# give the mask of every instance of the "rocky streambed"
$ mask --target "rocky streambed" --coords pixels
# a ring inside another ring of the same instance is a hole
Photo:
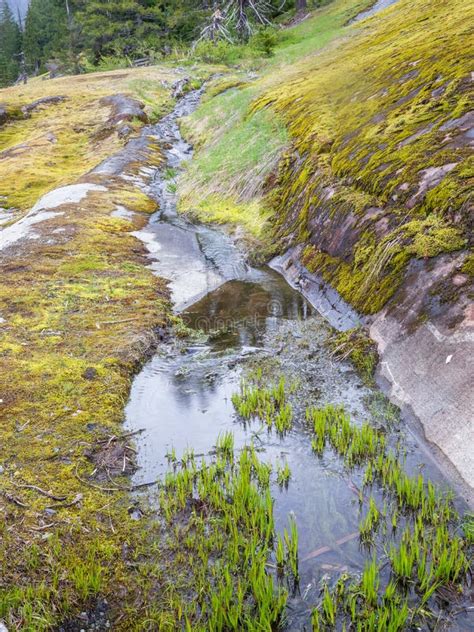
[[[197,486],[222,457],[233,477],[236,465],[229,453],[244,455],[250,448],[268,471],[267,493],[271,494],[275,533],[285,538],[287,553],[296,547],[297,567],[281,563],[277,546],[268,543],[267,574],[287,597],[280,625],[289,630],[317,629],[318,606],[322,623],[342,622],[345,617],[341,593],[355,591],[367,580],[371,559],[379,567],[372,583],[380,592],[371,605],[361,597],[360,612],[367,608],[382,617],[389,591],[397,584],[394,557],[419,522],[420,551],[430,547],[431,538],[436,538],[436,519],[425,516],[424,486],[437,491],[432,510],[446,516],[438,523],[458,546],[459,521],[444,503],[464,514],[467,505],[459,495],[447,501],[449,485],[426,442],[414,436],[395,408],[374,385],[366,385],[347,362],[334,359],[330,344],[335,328],[346,330],[359,322],[358,316],[329,289],[321,286],[305,299],[301,284],[292,288],[274,269],[251,267],[226,233],[219,229],[194,223],[176,213],[175,179],[183,163],[192,157],[192,149],[181,137],[177,120],[198,105],[199,91],[185,96],[175,110],[151,130],[162,146],[166,161],[152,176],[147,192],[160,206],[146,227],[135,234],[148,248],[151,268],[157,275],[168,279],[182,335],[164,343],[135,379],[126,411],[126,430],[137,433],[137,485],[158,480],[158,492],[149,487],[137,500],[139,517],[143,506],[160,506],[164,532],[167,585],[186,613],[186,620],[206,629],[204,605],[196,591],[226,603],[216,586],[217,574],[224,572],[215,549],[206,565],[212,579],[200,585],[192,561],[188,568],[177,552],[184,545],[189,561],[204,555],[201,542],[191,539],[198,506],[208,517],[208,538],[212,540],[212,504],[206,505],[206,490]],[[401,630],[411,622],[426,630],[440,623],[449,629],[470,630],[473,624],[470,591],[463,579],[467,566],[451,576],[444,592],[430,580],[420,593],[419,579],[407,580],[390,607],[408,608]],[[392,460],[396,456],[398,475],[409,485],[419,486],[420,499],[409,508],[395,484],[373,470]],[[347,454],[367,430],[379,448],[368,448],[364,458],[348,459]],[[226,612],[236,607],[242,618],[247,608],[257,616],[259,604],[250,606],[233,583],[237,604],[229,603]],[[339,419],[351,438],[343,449],[328,428]],[[328,420],[327,437],[315,434],[320,414]],[[241,498],[227,490],[227,502],[237,506]],[[288,537],[288,525],[297,524],[297,541]],[[236,566],[231,566],[232,581],[240,585]],[[274,267],[284,272],[284,263],[274,262]],[[420,567],[414,563],[410,573]]]

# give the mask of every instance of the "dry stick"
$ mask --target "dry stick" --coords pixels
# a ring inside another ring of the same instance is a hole
[[[338,546],[343,544],[358,537],[359,537],[359,532],[354,532],[354,533],[347,535],[340,539],[335,542],[335,545],[331,546],[324,546],[308,554],[302,561],[304,562],[317,557],[332,550],[336,545]]]
[[[20,507],[25,508],[29,508],[29,505],[28,505],[24,503],[16,497],[3,490],[0,490],[0,494],[6,498],[6,500],[7,500]]]
[[[161,482],[157,480],[156,481],[152,481],[143,483],[137,484],[131,487],[131,491],[132,491],[143,488],[148,487],[159,484]]]
[[[131,491],[130,488],[123,487],[107,488],[97,485],[86,480],[81,477],[78,473],[78,464],[76,464],[75,471],[74,473],[76,478],[82,483],[86,485],[99,490],[103,492],[108,492],[127,491]]]
[[[111,435],[107,441],[105,447],[106,450],[109,447],[111,443],[117,440],[117,436],[115,435]]]
[[[27,489],[31,489],[55,501],[61,502],[66,500],[68,496],[57,496],[38,487],[38,486],[27,484],[19,484],[11,481],[14,486],[20,488]]]
[[[109,325],[125,323],[134,321],[139,320],[139,317],[133,317],[131,318],[123,319],[119,320],[107,321],[101,321],[95,324],[98,325]]]
[[[104,467],[107,478],[111,484],[116,486],[116,487],[120,489],[120,486],[117,484],[115,482],[111,477],[109,469],[106,467]]]
[[[59,523],[54,522],[52,523],[41,526],[36,527],[32,526],[30,528],[31,530],[39,532],[52,527],[57,526],[55,525]]]
[[[106,488],[90,482],[82,478],[78,473],[78,468],[76,464],[75,473],[75,477],[82,483],[86,485],[99,490],[103,492],[113,492],[122,491],[131,492],[143,488],[155,485],[160,482],[157,480],[138,484],[127,487],[123,486],[117,486],[113,488]]]
[[[97,441],[97,443],[102,444],[107,443],[105,444],[110,445],[111,442],[116,441],[122,440],[136,435],[141,433],[145,431],[145,429],[140,429],[135,431],[119,435],[112,435],[106,439],[101,439]]]
[[[82,501],[83,497],[83,494],[79,493],[78,493],[72,501],[68,503],[63,503],[52,506],[47,507],[45,508],[49,509],[68,508],[73,506],[77,504]]]
[[[353,482],[351,478],[348,478],[346,482],[347,482],[349,488],[354,494],[360,498],[364,498],[362,492],[362,490],[358,488],[356,484]]]

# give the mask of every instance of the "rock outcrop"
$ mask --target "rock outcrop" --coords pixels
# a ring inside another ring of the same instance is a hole
[[[287,276],[304,278],[306,295],[321,295],[321,284],[334,287],[342,298],[362,315],[380,352],[380,376],[387,380],[392,397],[419,421],[427,438],[443,453],[468,485],[474,490],[474,402],[472,385],[474,381],[474,259],[471,253],[474,240],[472,157],[474,117],[468,96],[472,89],[472,78],[464,44],[465,25],[473,10],[458,0],[448,6],[426,0],[400,0],[383,14],[357,24],[361,30],[327,51],[296,64],[277,85],[271,85],[257,101],[256,109],[268,108],[282,116],[290,132],[293,144],[281,162],[267,201],[273,211],[273,233],[289,267],[282,270]]]

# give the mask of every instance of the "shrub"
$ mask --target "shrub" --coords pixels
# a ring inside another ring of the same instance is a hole
[[[272,56],[274,53],[274,49],[277,44],[278,40],[277,34],[275,30],[267,27],[259,30],[250,40],[249,45],[261,55],[268,57]]]
[[[241,51],[240,47],[222,40],[215,41],[205,40],[201,40],[195,47],[193,53],[195,58],[203,62],[210,63],[233,64],[241,55]]]

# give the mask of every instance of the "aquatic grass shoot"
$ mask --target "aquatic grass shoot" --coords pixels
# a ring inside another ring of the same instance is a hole
[[[369,502],[369,508],[367,514],[365,518],[359,525],[359,530],[360,536],[362,541],[367,543],[372,541],[374,533],[377,529],[380,523],[381,518],[381,514],[379,510],[373,497],[371,495]]]
[[[344,457],[346,464],[352,467],[368,458],[384,452],[385,446],[385,437],[381,432],[374,429],[366,421],[360,428],[351,423],[349,415],[345,411],[343,407],[330,404],[322,408],[314,407],[308,407],[306,411],[306,420],[314,432],[312,443],[313,450],[320,455],[329,443],[337,453]]]
[[[238,630],[277,629],[283,620],[288,594],[282,582],[276,582],[269,561],[272,557],[276,560],[277,574],[281,580],[286,576],[294,582],[298,580],[298,534],[294,518],[290,516],[289,526],[282,535],[276,536],[270,487],[271,466],[260,460],[253,445],[247,446],[237,455],[234,450],[234,438],[230,432],[219,435],[210,463],[203,460],[197,465],[193,453],[186,453],[179,461],[179,469],[166,473],[160,493],[160,505],[163,518],[167,525],[164,540],[158,545],[163,584],[159,597],[159,612],[170,615],[168,620],[190,630]]]
[[[242,381],[239,393],[234,393],[231,398],[234,407],[239,416],[248,421],[254,419],[259,419],[266,424],[269,429],[274,427],[280,435],[284,435],[291,429],[293,421],[293,409],[290,403],[286,401],[285,382],[285,378],[281,377],[278,383],[265,387],[261,385],[261,372],[256,375],[253,382]]]
[[[307,407],[306,420],[312,432],[312,448],[320,456],[328,446],[343,458],[347,468],[365,466],[362,475],[363,488],[370,488],[376,483],[382,488],[385,500],[382,512],[371,494],[368,500],[365,516],[359,523],[359,532],[362,543],[374,545],[376,536],[384,547],[390,566],[391,578],[384,591],[380,589],[380,579],[376,557],[367,563],[359,580],[350,582],[344,598],[343,592],[332,594],[326,585],[321,604],[312,614],[313,629],[317,630],[334,624],[334,616],[341,617],[342,626],[347,617],[354,629],[363,631],[382,630],[396,631],[404,629],[409,616],[414,621],[421,621],[429,610],[429,604],[439,588],[447,585],[461,587],[469,567],[468,551],[470,523],[467,523],[467,538],[463,539],[455,533],[458,517],[452,503],[452,494],[440,491],[431,481],[426,481],[421,474],[409,475],[397,455],[387,448],[385,435],[366,423],[356,427],[342,407],[331,404],[321,408]],[[402,535],[396,535],[401,523],[404,527]],[[391,533],[391,542],[386,542],[387,533]],[[412,593],[411,602],[406,595],[407,591]],[[360,497],[362,503],[366,502],[361,490]],[[387,520],[391,529],[386,528]]]
[[[296,583],[299,579],[298,560],[298,533],[296,521],[293,515],[290,515],[289,522],[289,530],[284,529],[284,539],[287,555],[287,563]]]
[[[284,466],[280,463],[277,464],[277,481],[279,486],[287,488],[291,477],[291,471],[289,467],[287,462],[285,461]]]

